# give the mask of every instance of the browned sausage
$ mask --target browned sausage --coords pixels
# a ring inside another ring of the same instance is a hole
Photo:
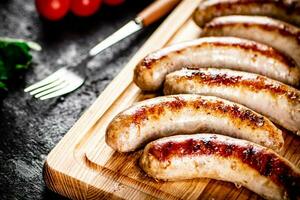
[[[241,185],[267,199],[275,199],[277,200],[295,198],[300,189],[300,171],[294,165],[273,151],[251,142],[220,135],[210,134],[197,134],[193,135],[180,135],[162,138],[152,142],[147,145],[140,159],[140,166],[149,176],[158,179],[174,181],[197,178],[209,178],[232,182],[236,184]]]
[[[260,75],[245,72],[223,69],[208,68],[195,70],[189,69],[185,69],[171,73],[166,78],[164,91],[166,95],[173,94],[192,93],[216,96],[235,102],[242,104],[270,118],[271,120],[285,128],[297,134],[300,134],[300,91],[287,85]]]
[[[187,95],[179,95],[158,97],[143,101],[136,104],[117,115],[111,122],[107,128],[106,133],[106,143],[114,149],[120,152],[125,152],[134,151],[148,142],[161,137],[169,136],[173,134],[180,134],[184,133],[189,134],[196,133],[200,131],[208,131],[240,138],[246,139],[274,149],[278,151],[282,147],[283,143],[282,133],[271,121],[259,114],[243,106],[220,98],[185,94]]]
[[[205,0],[200,3],[199,7],[195,10],[194,15],[194,21],[201,27],[211,20],[216,17],[230,15],[251,15],[266,16],[278,19],[300,26],[300,2],[297,0],[236,0]]]
[[[300,69],[291,58],[270,47],[263,44],[248,40],[232,37],[208,37],[169,46],[148,55],[136,66],[134,76],[134,81],[142,90],[151,91],[157,90],[161,87],[166,75],[171,72],[187,67],[193,68],[206,67],[227,68],[251,72],[264,75],[277,80],[290,84],[299,84]]]

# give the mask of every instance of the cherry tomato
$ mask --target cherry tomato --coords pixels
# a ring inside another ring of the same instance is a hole
[[[117,6],[125,2],[125,0],[104,0],[104,3],[110,6]]]
[[[64,17],[67,13],[70,7],[70,0],[35,0],[35,2],[36,8],[40,15],[49,20],[58,20]]]
[[[80,16],[89,16],[95,14],[98,10],[102,2],[102,0],[72,0],[71,6],[71,10],[75,15]]]

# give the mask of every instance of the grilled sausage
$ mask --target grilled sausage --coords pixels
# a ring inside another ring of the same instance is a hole
[[[215,18],[204,26],[202,36],[231,36],[243,38],[256,41],[262,43],[266,44],[288,55],[296,61],[299,68],[300,62],[300,30],[299,28],[279,20],[276,20],[268,17],[256,16],[225,16],[216,18]],[[298,82],[292,85],[299,85],[300,70],[298,67],[297,81]]]
[[[263,44],[248,40],[232,37],[207,37],[170,46],[148,55],[136,66],[134,76],[134,81],[142,90],[151,91],[157,90],[161,87],[166,75],[171,72],[175,71],[184,67],[215,67],[228,68],[257,73],[291,84],[299,81],[299,69],[293,60],[276,50]]]
[[[187,95],[179,95],[159,97],[140,102],[117,115],[109,125],[106,131],[106,143],[114,149],[120,152],[125,152],[134,151],[148,142],[161,137],[184,133],[191,134],[201,131],[207,131],[231,136],[241,138],[258,143],[279,151],[283,144],[282,132],[270,121],[261,115],[243,106],[220,98],[186,94]]]
[[[197,9],[195,10],[194,15],[194,21],[201,27],[211,20],[216,17],[230,15],[251,15],[266,16],[274,18],[281,20],[300,26],[300,2],[297,0],[236,0],[206,0],[201,2]]]
[[[185,69],[168,74],[166,78],[164,89],[165,94],[193,93],[205,95],[210,95],[220,97],[235,102],[239,103],[256,111],[270,118],[271,120],[285,128],[295,133],[300,134],[300,91],[287,85],[260,75],[250,73],[224,69],[206,68],[208,69],[203,69],[193,70]]]
[[[231,182],[243,186],[267,199],[285,199],[294,198],[299,193],[300,183],[300,171],[294,165],[271,150],[251,142],[220,135],[210,134],[197,134],[193,135],[180,135],[162,138],[148,144],[145,148],[139,163],[141,168],[152,178],[172,181],[197,178],[209,178]]]

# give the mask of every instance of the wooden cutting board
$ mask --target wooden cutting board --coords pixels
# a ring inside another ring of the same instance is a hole
[[[261,198],[245,188],[237,188],[234,184],[225,182],[206,179],[198,179],[185,181],[171,182],[158,182],[146,176],[140,169],[136,163],[142,151],[133,153],[121,154],[113,151],[105,142],[105,130],[109,122],[115,115],[135,102],[140,100],[157,96],[156,94],[144,94],[140,90],[132,81],[133,77],[133,70],[135,66],[146,54],[169,44],[196,38],[199,36],[201,30],[195,25],[191,18],[192,13],[201,0],[184,0],[171,14],[155,32],[124,68],[117,77],[113,80],[93,104],[75,124],[64,137],[50,153],[45,162],[43,174],[46,185],[52,190],[64,196],[74,199],[152,199],[256,199]],[[298,147],[300,146],[300,138],[285,132],[285,147],[280,153],[296,165],[300,168],[300,151]]]

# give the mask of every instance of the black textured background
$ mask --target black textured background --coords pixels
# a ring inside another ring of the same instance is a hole
[[[126,4],[120,7],[109,8],[103,5],[99,13],[92,17],[84,19],[74,17],[70,14],[63,21],[56,23],[51,23],[41,20],[35,10],[33,0],[0,0],[0,36],[29,39],[38,42],[44,49],[40,52],[34,52],[34,60],[31,68],[9,93],[5,95],[0,104],[0,199],[57,199],[62,198],[46,188],[42,178],[42,169],[44,161],[47,155],[80,116],[104,89],[128,61],[157,26],[156,24],[139,33],[132,36],[101,53],[88,64],[88,79],[82,88],[64,97],[43,101],[36,100],[23,92],[23,88],[49,75],[63,65],[69,65],[84,55],[89,48],[113,32],[133,17],[151,1],[147,0],[127,0]]]

